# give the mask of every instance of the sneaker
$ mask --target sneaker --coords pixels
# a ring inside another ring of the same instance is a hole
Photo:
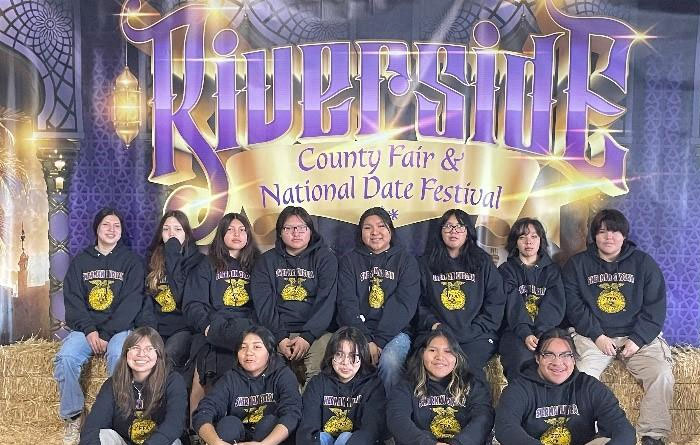
[[[663,445],[666,443],[660,438],[653,438],[649,436],[643,436],[641,440],[641,445]]]
[[[82,417],[79,417],[74,420],[69,419],[64,422],[64,428],[63,445],[78,445],[80,438],[80,432],[82,420]]]

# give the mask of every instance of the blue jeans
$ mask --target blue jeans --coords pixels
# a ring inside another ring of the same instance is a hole
[[[58,384],[60,395],[60,408],[59,413],[62,418],[68,419],[82,413],[84,406],[84,396],[79,382],[82,366],[93,354],[84,333],[79,331],[72,331],[63,339],[61,347],[54,359],[54,377]],[[124,330],[114,335],[108,343],[105,355],[108,373],[111,376],[121,355],[123,344],[129,332]]]
[[[393,387],[399,380],[403,372],[404,364],[410,348],[411,342],[410,337],[404,333],[400,333],[386,344],[381,353],[378,365],[378,373],[385,387],[387,396]]]
[[[335,440],[331,434],[325,432],[321,432],[319,437],[320,441],[320,445],[345,445],[351,436],[352,432],[342,432]]]

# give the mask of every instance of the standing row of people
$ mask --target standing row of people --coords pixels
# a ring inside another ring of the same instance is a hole
[[[190,408],[193,412],[212,383],[235,365],[238,342],[252,325],[261,324],[271,331],[276,351],[289,361],[304,361],[307,384],[321,369],[335,325],[353,327],[366,338],[370,365],[376,365],[386,394],[393,394],[413,342],[424,347],[436,330],[455,340],[449,351],[464,350],[465,361],[478,382],[484,381],[483,366],[498,349],[509,381],[516,378],[537,349],[542,334],[561,324],[570,325],[585,363],[594,363],[599,376],[619,348],[632,372],[642,380],[653,395],[645,408],[657,410],[673,387],[668,348],[659,333],[666,313],[664,281],[655,263],[626,239],[629,228],[623,214],[608,209],[595,217],[591,226],[592,247],[568,261],[563,278],[548,254],[544,227],[533,218],[516,221],[508,239],[509,260],[497,271],[489,256],[476,245],[476,231],[467,214],[457,209],[444,213],[426,254],[418,261],[398,244],[390,216],[381,208],[368,209],[359,220],[357,247],[338,261],[321,239],[309,215],[300,207],[288,207],[281,213],[276,226],[276,247],[260,256],[247,219],[242,214],[227,214],[220,223],[206,259],[199,257],[185,217],[177,211],[165,215],[153,243],[146,282],[153,297],[139,300],[137,285],[133,302],[124,311],[121,290],[137,280],[138,259],[120,243],[121,219],[116,212],[95,217],[96,243],[73,260],[66,278],[66,321],[72,330],[56,358],[56,377],[62,392],[61,416],[74,421],[82,411],[82,394],[77,383],[80,365],[93,353],[107,352],[110,374],[119,353],[118,337],[139,324],[155,326],[165,338],[165,352],[191,385]],[[645,417],[643,400],[638,431],[648,440],[659,440],[670,433],[670,418]],[[137,265],[128,270],[115,254],[121,251]],[[107,323],[94,322],[93,311],[105,317]],[[129,320],[120,331],[112,320]],[[83,347],[80,355],[74,353],[76,343]],[[601,353],[597,357],[585,338]],[[603,290],[595,295],[592,284]]]

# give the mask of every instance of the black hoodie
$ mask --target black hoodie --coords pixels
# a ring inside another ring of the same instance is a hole
[[[570,437],[570,445],[584,445],[596,437],[595,425],[596,420],[601,436],[611,438],[607,445],[634,445],[636,441],[635,431],[625,415],[614,395],[607,386],[596,379],[575,369],[567,380],[558,385],[546,381],[539,376],[537,363],[533,359],[523,364],[520,375],[505,388],[500,398],[496,413],[495,436],[502,445],[539,445],[543,443],[555,443],[551,439],[560,434]]]
[[[99,429],[110,429],[114,430],[131,445],[137,443],[147,445],[169,445],[179,438],[184,430],[187,417],[187,391],[182,377],[177,372],[170,372],[167,378],[163,402],[147,419],[143,419],[137,412],[125,417],[120,413],[115,403],[113,386],[111,377],[104,382],[87,417],[80,436],[80,445],[100,445]],[[136,387],[143,391],[142,386],[135,383]],[[138,397],[136,389],[134,389],[134,398]]]
[[[540,256],[535,264],[530,267],[524,265],[518,256],[512,256],[498,268],[504,280],[504,288],[507,298],[506,309],[507,329],[513,332],[523,341],[527,336],[532,335],[539,337],[542,333],[560,325],[564,317],[566,304],[564,290],[559,266],[551,261],[550,256],[545,253]]]
[[[266,415],[275,415],[278,419],[277,423],[285,426],[290,434],[294,431],[301,417],[302,400],[298,390],[298,383],[294,374],[288,366],[278,357],[271,357],[267,369],[257,377],[250,377],[237,363],[218,380],[212,390],[202,399],[193,415],[192,424],[196,432],[206,423],[214,425],[222,418],[226,416],[234,416],[241,419],[245,427],[252,427]]]
[[[157,331],[164,337],[168,337],[179,331],[189,329],[182,311],[184,290],[187,277],[193,269],[199,265],[204,257],[199,251],[194,242],[190,242],[183,248],[178,239],[172,236],[164,245],[163,251],[165,267],[165,274],[157,286],[158,290],[150,295],[154,303],[154,311]]]
[[[250,274],[244,270],[239,261],[232,257],[227,257],[227,268],[218,273],[211,258],[207,257],[193,271],[188,277],[185,288],[183,310],[188,321],[194,332],[203,334],[207,327],[211,325],[214,320],[219,319],[245,318],[253,320],[254,316],[253,305],[251,299]]]
[[[587,250],[572,257],[564,267],[562,275],[567,298],[567,318],[578,334],[588,337],[595,341],[602,334],[611,337],[628,337],[640,348],[649,343],[660,334],[666,315],[666,291],[664,278],[656,262],[647,254],[637,249],[635,244],[626,239],[616,261],[608,262],[600,258],[595,243],[590,244]]]
[[[337,438],[341,432],[351,432],[353,436],[348,440],[347,445],[370,445],[380,440],[384,430],[385,408],[386,402],[384,388],[376,373],[363,376],[357,375],[347,383],[340,382],[335,374],[330,375],[323,372],[311,378],[306,386],[303,396],[303,416],[296,435],[296,445],[320,445],[320,431],[326,432]]]
[[[73,258],[66,273],[63,284],[63,289],[66,323],[70,329],[88,334],[96,330],[102,340],[109,341],[114,334],[134,328],[135,320],[143,305],[144,299],[144,267],[142,259],[119,241],[112,251],[106,255],[101,254],[95,246],[87,247]]]
[[[382,348],[398,334],[407,330],[416,310],[420,292],[419,271],[416,259],[401,246],[397,244],[391,245],[389,249],[379,254],[374,254],[364,244],[359,243],[357,247],[342,258],[339,269],[338,325],[343,326],[353,326],[361,329],[368,339]]]
[[[396,445],[435,445],[438,441],[456,445],[483,445],[492,430],[493,422],[493,411],[489,389],[481,379],[472,376],[469,383],[470,389],[464,406],[458,405],[447,391],[449,377],[438,382],[428,379],[426,396],[420,397],[414,396],[414,387],[406,380],[394,386],[387,404],[387,423],[389,430],[396,440]]]
[[[503,280],[490,258],[484,254],[476,258],[480,263],[476,272],[467,272],[457,259],[450,258],[446,270],[436,271],[431,270],[427,256],[421,257],[421,300],[419,310],[419,331],[429,332],[435,323],[442,323],[451,330],[461,344],[478,339],[496,339],[502,321],[506,299],[503,289]]]
[[[260,323],[272,331],[277,342],[289,337],[290,333],[298,333],[310,344],[326,332],[333,317],[336,302],[338,263],[335,254],[324,245],[320,237],[314,236],[305,250],[295,256],[287,252],[282,241],[278,238],[275,247],[263,254],[256,264],[252,276],[252,292],[254,306]]]

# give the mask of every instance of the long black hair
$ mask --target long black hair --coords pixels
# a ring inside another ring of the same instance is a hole
[[[238,353],[246,336],[250,334],[258,336],[262,342],[269,355],[267,369],[269,369],[271,365],[276,365],[280,358],[277,352],[277,344],[274,336],[270,330],[263,326],[259,325],[253,325],[243,331],[237,341],[235,347],[236,354]]]
[[[147,252],[149,271],[146,278],[146,286],[149,291],[156,292],[158,284],[166,274],[165,268],[164,247],[162,232],[163,227],[167,219],[171,217],[175,218],[182,227],[185,237],[182,248],[185,249],[193,238],[193,234],[187,217],[181,210],[170,210],[164,214],[160,220],[153,238],[148,248]]]
[[[467,272],[476,272],[480,270],[482,265],[485,261],[491,261],[491,257],[482,249],[477,244],[477,234],[476,229],[469,215],[461,209],[450,209],[444,213],[438,222],[437,226],[432,230],[430,248],[428,254],[428,263],[431,271],[436,273],[443,272],[450,267],[451,258],[442,238],[442,233],[443,227],[452,215],[457,219],[458,223],[466,227],[467,233],[467,237],[465,243],[460,249],[457,259],[458,264]]]
[[[532,225],[540,239],[540,245],[538,251],[538,257],[541,257],[542,255],[547,253],[548,243],[546,236],[546,232],[541,222],[534,218],[525,217],[517,220],[512,226],[507,239],[506,247],[509,257],[514,257],[519,255],[519,251],[517,247],[517,242],[520,236],[528,233],[528,226]]]
[[[368,375],[375,371],[375,367],[371,362],[369,350],[368,341],[366,337],[361,330],[355,327],[342,327],[334,333],[328,343],[323,357],[321,363],[321,372],[330,375],[334,375],[334,370],[332,364],[333,358],[336,352],[340,351],[340,345],[342,341],[347,341],[353,345],[355,352],[360,358],[361,364],[357,374],[361,376]]]
[[[316,229],[310,214],[303,208],[298,206],[286,206],[279,215],[276,222],[276,236],[278,241],[284,246],[284,243],[281,237],[284,225],[287,219],[292,216],[296,216],[301,219],[311,232],[309,245],[313,244],[322,237],[321,236]]]
[[[214,265],[216,271],[220,272],[227,268],[230,257],[229,248],[225,245],[224,237],[232,221],[237,219],[244,226],[247,236],[247,242],[243,249],[241,249],[238,260],[244,271],[250,273],[256,260],[260,254],[258,247],[252,232],[252,227],[247,217],[242,214],[233,212],[224,215],[217,226],[216,232],[208,253],[208,255]]]

